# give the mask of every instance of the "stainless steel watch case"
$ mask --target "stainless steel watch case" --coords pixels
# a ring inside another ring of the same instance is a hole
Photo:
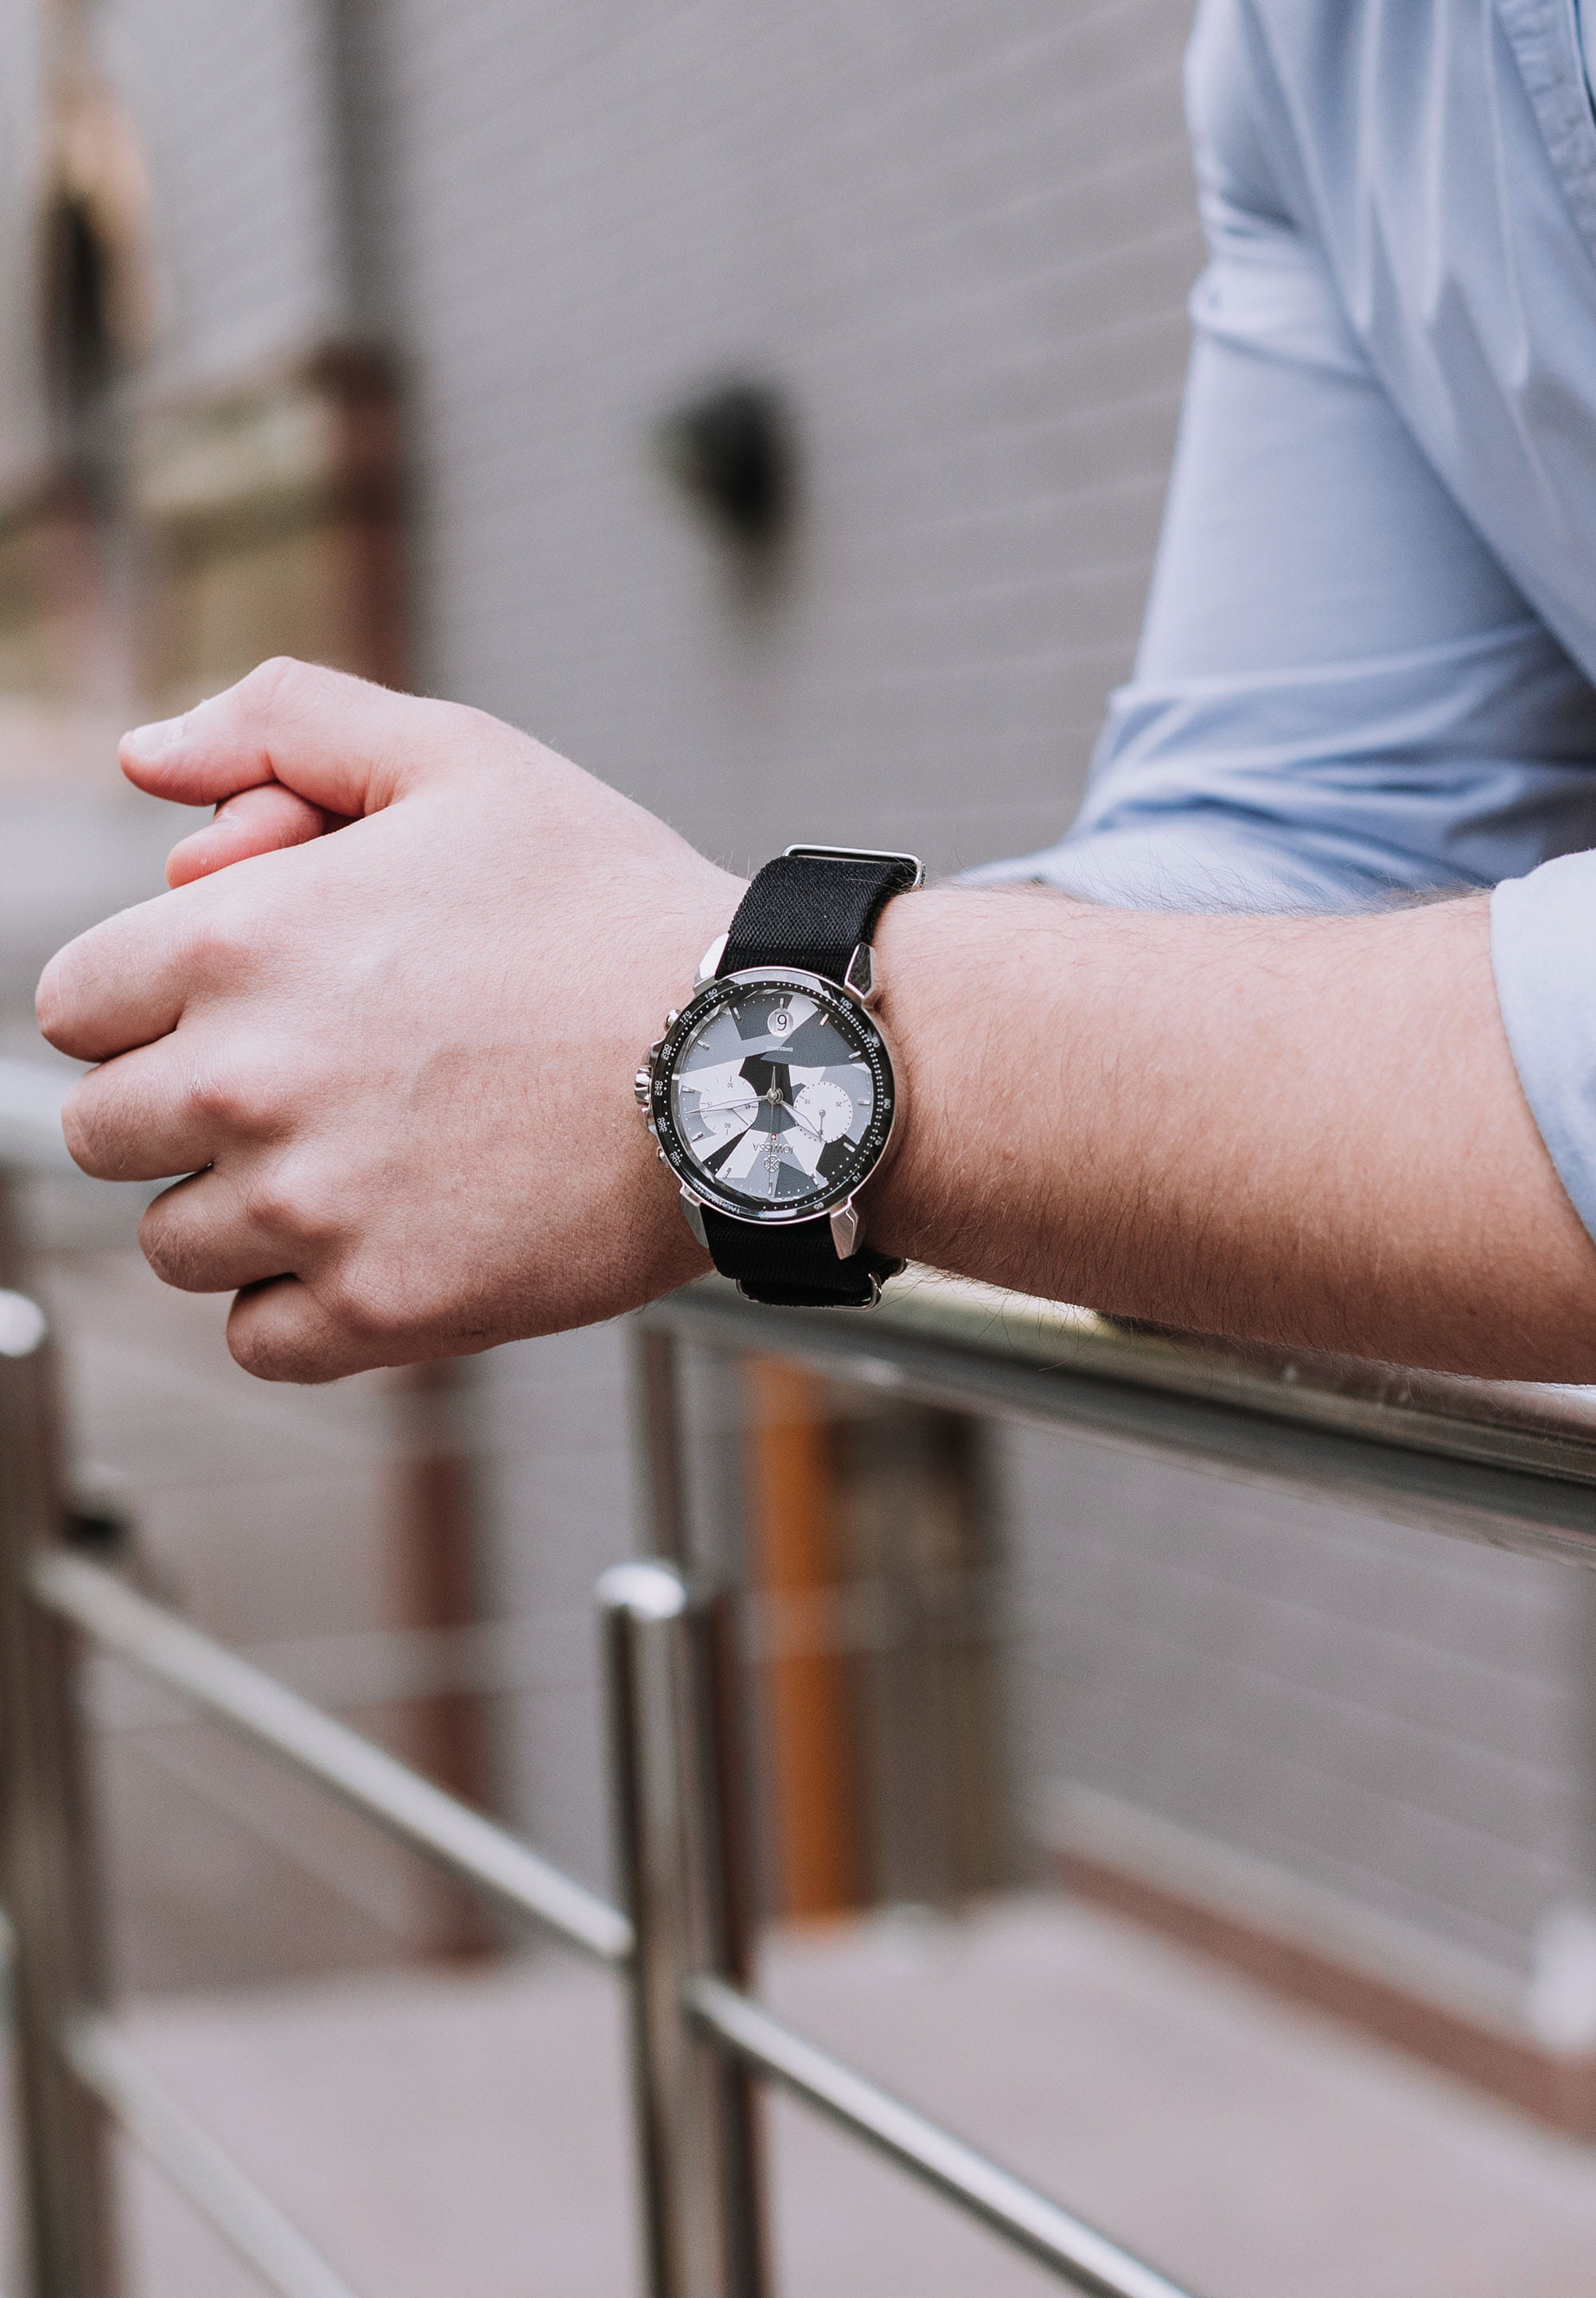
[[[707,1209],[761,1229],[796,1227],[810,1221],[827,1219],[839,1260],[850,1258],[860,1242],[860,1217],[854,1202],[858,1192],[881,1167],[890,1148],[897,1125],[897,1065],[890,1037],[872,1009],[880,989],[868,943],[856,946],[841,984],[799,967],[760,966],[723,977],[718,971],[728,937],[723,933],[709,946],[698,969],[689,1004],[666,1014],[664,1034],[650,1046],[634,1077],[634,1093],[648,1128],[659,1143],[657,1154],[677,1179],[683,1218],[699,1244],[708,1249],[702,1215]],[[864,1170],[848,1177],[834,1203],[790,1212],[776,1209],[753,1214],[698,1186],[666,1146],[675,1137],[668,1119],[672,1067],[676,1054],[708,1007],[734,988],[747,990],[765,986],[799,988],[826,1002],[840,1000],[856,1009],[881,1049],[889,1098],[885,1124]],[[667,1120],[665,1138],[661,1138],[661,1118]]]

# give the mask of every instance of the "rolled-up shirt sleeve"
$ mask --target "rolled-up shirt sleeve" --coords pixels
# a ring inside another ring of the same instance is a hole
[[[1483,888],[1596,839],[1596,694],[1488,549],[1422,454],[1368,361],[1311,227],[1292,213],[1267,152],[1267,109],[1251,102],[1234,9],[1206,7],[1188,69],[1188,100],[1211,262],[1193,295],[1194,350],[1152,594],[1132,680],[1113,696],[1079,818],[1057,846],[970,874],[974,880],[1034,880],[1115,905],[1187,909],[1351,910],[1427,891]]]
[[[1210,262],[1193,295],[1194,348],[1152,593],[1131,681],[1113,695],[1078,819],[1056,846],[968,874],[974,882],[1038,881],[1098,903],[1143,909],[1346,912],[1429,893],[1493,888],[1493,949],[1501,1012],[1524,1091],[1573,1203],[1596,1236],[1596,693],[1442,482],[1391,399],[1344,304],[1241,6],[1203,0],[1188,61],[1187,103]]]
[[[1499,1004],[1520,1082],[1552,1161],[1587,1230],[1596,1237],[1596,851],[1553,859],[1528,875],[1498,884],[1492,898],[1492,953]]]

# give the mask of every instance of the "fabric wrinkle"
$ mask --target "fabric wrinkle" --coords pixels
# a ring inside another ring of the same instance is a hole
[[[1037,882],[1124,907],[1340,911],[1496,886],[1492,926],[1504,1018],[1527,1098],[1572,1198],[1596,1234],[1596,0],[1200,0],[1185,85],[1209,261],[1191,293],[1193,355],[1148,608],[1132,677],[1112,696],[1077,821],[1057,845],[970,874],[976,882]]]

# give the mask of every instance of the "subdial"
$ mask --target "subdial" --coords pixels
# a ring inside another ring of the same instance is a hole
[[[746,1131],[756,1121],[759,1102],[752,1088],[745,1085],[720,1093],[708,1092],[696,1097],[684,1112],[694,1142],[717,1145]]]
[[[801,1087],[792,1104],[795,1116],[826,1143],[837,1140],[848,1130],[854,1115],[854,1103],[845,1089],[834,1081],[823,1079]]]

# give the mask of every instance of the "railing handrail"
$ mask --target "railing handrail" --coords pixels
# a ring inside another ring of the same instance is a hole
[[[1038,1407],[1036,1381],[1086,1380],[1246,1415],[1293,1430],[1360,1439],[1385,1450],[1557,1484],[1596,1487],[1596,1387],[1476,1380],[1356,1358],[1179,1333],[1103,1317],[1087,1310],[923,1269],[912,1269],[867,1317],[838,1319],[748,1304],[722,1278],[705,1278],[644,1311],[647,1320],[802,1356],[846,1360],[856,1376],[881,1370],[908,1382],[925,1370],[924,1352],[988,1376],[979,1401],[992,1409],[991,1374],[1013,1373],[1012,1409],[1022,1414]],[[61,1133],[61,1110],[71,1076],[47,1063],[0,1057],[0,1170],[29,1175],[78,1174]],[[1542,1508],[1535,1521],[1575,1532],[1583,1519],[1571,1501],[1560,1512]],[[1516,1493],[1503,1486],[1496,1496],[1500,1511],[1511,1515]]]
[[[606,1964],[621,1964],[633,1952],[632,1927],[620,1912],[521,1842],[322,1709],[96,1564],[59,1551],[37,1559],[29,1576],[37,1600],[149,1677],[513,1913]]]
[[[633,1926],[624,1914],[492,1823],[98,1564],[59,1551],[37,1558],[27,1576],[34,1600],[105,1649],[490,1897],[615,1969],[630,1967],[636,1954]],[[682,2008],[720,2048],[753,2066],[860,2137],[1090,2298],[1187,2298],[1179,2287],[1030,2186],[767,2012],[752,1996],[707,1973],[685,1980]],[[75,2020],[62,2041],[69,2062],[128,2132],[149,2146],[186,2193],[288,2298],[346,2289],[244,2174],[158,2084],[102,2016]],[[657,1571],[690,1597],[674,1566]]]
[[[719,1277],[699,1279],[641,1312],[644,1329],[717,1349],[779,1355],[850,1380],[878,1384],[966,1410],[1038,1423],[1213,1466],[1231,1473],[1538,1556],[1596,1564],[1596,1390],[1479,1381],[1303,1352],[1214,1340],[1123,1324],[1079,1310],[916,1269],[889,1287],[877,1309],[858,1316],[752,1304]]]
[[[668,1563],[618,1567],[602,1583],[614,1709],[624,1716],[622,1773],[635,1922],[395,1757],[101,1566],[61,1550],[45,1531],[37,1550],[17,1568],[16,1599],[61,1621],[486,1896],[630,1977],[651,2287],[663,2298],[713,2287],[725,2298],[760,2298],[765,2281],[757,2152],[741,2067],[774,2079],[1090,2298],[1185,2298],[1174,2285],[1056,2203],[768,2013],[733,1979],[743,1968],[724,1927],[739,1892],[707,1809],[724,1805],[725,1787],[710,1788],[719,1727],[705,1740],[694,1677],[725,1664],[730,1622]],[[353,2298],[348,2285],[155,2078],[98,2010],[64,2007],[54,2029],[54,2056],[284,2298]],[[64,1081],[38,1065],[0,1062],[0,1174],[70,1169],[58,1120]],[[63,2282],[53,2264],[37,2298],[92,2298],[75,2265]],[[692,2073],[689,2021],[716,2069]],[[672,1750],[662,1773],[660,1734]]]
[[[88,2015],[71,2022],[63,2039],[64,2054],[79,2079],[244,2260],[283,2298],[358,2298],[353,2289],[142,2061],[106,2019]]]
[[[1331,1428],[1428,1453],[1596,1484],[1596,1387],[1499,1381],[1429,1371],[1366,1358],[1184,1332],[1120,1318],[924,1269],[914,1269],[888,1292],[871,1323],[878,1332],[974,1346],[1018,1365],[1086,1373],[1177,1395],[1226,1401],[1295,1425]]]
[[[716,2041],[828,2119],[871,2145],[1090,2298],[1187,2298],[1178,2286],[1040,2192],[787,2025],[746,1992],[709,1975],[690,1978],[682,1988],[689,2013]]]

